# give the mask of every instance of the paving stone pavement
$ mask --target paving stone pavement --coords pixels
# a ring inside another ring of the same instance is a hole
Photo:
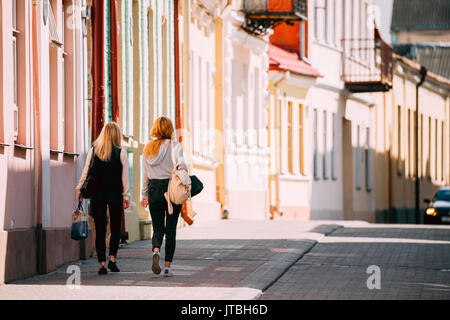
[[[283,275],[277,282],[261,295],[260,300],[316,300],[331,299],[335,300],[398,299],[404,300],[417,299],[433,299],[446,300],[450,299],[450,228],[423,228],[386,226],[382,227],[373,225],[359,228],[338,228],[317,244]],[[368,266],[377,265],[380,269],[380,289],[369,289],[367,283],[373,272],[368,273]]]
[[[98,276],[98,264],[95,256],[89,259],[64,265],[49,274],[35,276],[8,284],[0,287],[0,299],[134,299],[138,296],[142,299],[185,299],[218,300],[237,299],[246,300],[255,299],[289,267],[317,242],[309,239],[283,239],[279,236],[282,230],[274,231],[270,228],[278,224],[264,223],[266,231],[264,239],[240,239],[240,232],[234,233],[235,240],[230,236],[234,223],[228,224],[231,229],[227,239],[195,239],[189,239],[181,232],[181,239],[177,240],[177,246],[173,265],[174,277],[168,278],[153,274],[151,269],[152,255],[151,240],[140,241],[121,247],[118,253],[118,264],[121,273],[109,273],[105,276]],[[69,290],[66,285],[67,281],[71,274],[66,273],[70,265],[79,266],[81,273],[81,286],[79,291]],[[310,229],[302,224],[298,224],[301,228],[297,234]],[[161,249],[161,265],[163,264],[165,250],[164,245]]]
[[[45,275],[38,275],[11,283],[0,287],[0,299],[92,299],[203,300],[300,299],[450,299],[450,227],[445,228],[404,225],[376,225],[358,221],[316,221],[306,222],[229,220],[198,222],[192,227],[180,229],[178,233],[177,247],[173,265],[174,277],[168,279],[151,272],[151,240],[140,241],[121,247],[118,254],[118,262],[121,272],[101,276],[97,275],[98,265],[95,257],[61,266],[55,271]],[[381,290],[367,290],[368,265],[378,265],[381,270]],[[79,266],[81,273],[81,285],[79,290],[71,290],[66,284],[69,276],[66,269],[72,265]],[[161,258],[164,262],[164,247]]]

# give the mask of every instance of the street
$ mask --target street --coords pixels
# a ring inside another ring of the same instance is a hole
[[[101,276],[97,274],[98,266],[95,256],[85,260],[62,266],[53,272],[13,282],[0,287],[0,300],[31,299],[108,299],[171,300],[259,300],[388,299],[450,299],[450,226],[396,225],[372,224],[360,221],[312,221],[308,222],[276,221],[221,220],[217,221],[196,221],[193,226],[179,229],[177,245],[173,266],[174,276],[168,279],[151,272],[151,240],[139,241],[121,247],[118,254],[118,265],[122,272]],[[73,272],[78,266],[80,271],[79,288]],[[164,246],[161,251],[164,262]]]

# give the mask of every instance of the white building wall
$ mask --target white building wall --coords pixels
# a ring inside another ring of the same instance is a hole
[[[226,205],[231,217],[241,219],[263,219],[268,218],[268,181],[267,177],[268,169],[269,151],[267,145],[267,134],[264,130],[268,120],[267,110],[268,106],[267,92],[268,84],[268,46],[266,42],[250,35],[239,29],[243,22],[243,14],[231,10],[224,20],[224,93],[226,184],[227,196]]]
[[[343,162],[343,122],[344,118],[352,122],[352,141],[356,136],[356,129],[358,125],[364,133],[360,137],[365,144],[365,129],[369,127],[373,137],[375,133],[373,117],[371,109],[372,101],[369,94],[357,95],[352,94],[346,90],[341,77],[343,65],[342,56],[345,45],[342,39],[373,37],[373,29],[369,29],[367,21],[371,18],[367,11],[372,1],[360,0],[311,0],[308,7],[309,23],[309,59],[313,67],[317,68],[324,77],[318,79],[316,84],[309,91],[307,101],[311,148],[309,161],[312,167],[311,200],[311,219],[344,219],[343,166],[354,165]],[[355,210],[367,213],[374,209],[374,196],[372,191],[368,191],[363,187],[364,193],[358,191],[352,186],[355,193],[352,199],[351,207]],[[317,129],[317,160],[314,164],[315,129]],[[360,108],[360,112],[350,114],[348,108],[356,104]],[[352,168],[354,176],[358,168],[364,173],[364,165]],[[369,171],[373,172],[373,161]],[[371,147],[375,140],[371,138]],[[317,112],[317,126],[315,117]],[[333,122],[333,115],[337,118]],[[333,140],[333,131],[336,136]],[[331,156],[334,149],[334,157]]]
[[[216,137],[215,126],[215,108],[216,43],[214,13],[197,1],[193,1],[190,6],[189,37],[189,75],[188,79],[190,92],[189,99],[189,115],[188,132],[185,132],[185,139],[191,139],[192,153],[191,174],[197,175],[204,185],[204,189],[199,195],[192,199],[192,208],[196,215],[195,220],[216,220],[221,218],[221,211],[216,192],[216,177],[215,170],[218,164],[215,154],[215,141]]]

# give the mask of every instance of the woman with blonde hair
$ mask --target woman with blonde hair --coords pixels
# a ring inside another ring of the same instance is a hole
[[[80,190],[87,176],[92,157],[94,157],[91,170],[94,193],[91,198],[91,203],[96,233],[96,238],[95,243],[98,261],[100,264],[99,274],[107,274],[106,263],[106,248],[105,239],[107,223],[107,218],[106,211],[109,206],[111,236],[109,250],[109,259],[108,268],[113,272],[119,272],[116,262],[116,257],[120,240],[120,234],[123,210],[129,208],[129,178],[127,152],[121,148],[122,133],[118,124],[111,122],[105,125],[87,156],[85,167],[77,187],[78,197],[79,201],[82,201]]]
[[[152,240],[153,252],[153,260],[152,269],[155,274],[161,274],[161,268],[159,264],[160,250],[164,236],[166,236],[165,251],[165,265],[164,276],[169,277],[173,275],[171,267],[176,245],[176,228],[182,205],[177,205],[172,203],[173,210],[173,214],[168,214],[168,203],[163,194],[168,190],[169,179],[174,168],[181,166],[187,171],[187,166],[184,160],[181,144],[177,141],[171,139],[174,131],[172,122],[169,118],[161,117],[155,121],[149,135],[153,138],[146,146],[143,153],[144,157],[144,170],[141,205],[145,207],[149,206],[150,212],[152,218],[153,234]]]

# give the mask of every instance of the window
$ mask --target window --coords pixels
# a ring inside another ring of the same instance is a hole
[[[428,144],[427,163],[427,178],[430,179],[431,179],[431,163],[432,145],[432,121],[431,117],[429,117],[428,122]]]
[[[299,104],[299,160],[299,164],[300,174],[305,175],[304,160],[305,155],[304,154],[304,108],[303,104]]]
[[[336,17],[335,12],[335,8],[336,6],[335,1],[331,1],[327,0],[326,3],[327,21],[328,27],[326,31],[327,34],[326,39],[328,43],[334,45],[335,41],[336,22],[335,19]]]
[[[412,165],[411,156],[412,155],[411,148],[411,111],[409,108],[407,111],[407,118],[408,124],[407,128],[408,132],[407,131],[408,142],[407,155],[408,171],[408,175],[410,178],[411,174],[411,169]]]
[[[313,118],[314,124],[314,129],[313,133],[314,137],[314,145],[313,164],[314,178],[317,179],[319,179],[318,170],[318,113],[317,109],[314,109],[314,120]]]
[[[324,35],[323,39],[327,42],[329,41],[329,28],[331,25],[330,20],[330,16],[329,7],[327,4],[328,1],[325,0],[324,2],[324,6],[326,7],[323,8],[325,17],[324,18]]]
[[[438,121],[439,120],[435,119],[435,169],[435,178],[437,181],[438,177]]]
[[[337,135],[337,131],[336,133],[337,127],[337,115],[336,113],[332,113],[332,140],[331,159],[331,177],[334,181],[335,180],[337,179],[336,160],[336,155]]]
[[[303,58],[301,59],[308,58],[308,54],[307,49],[308,51],[308,41],[307,30],[308,22],[306,21],[302,21],[300,24],[300,57]]]
[[[163,108],[163,113],[165,116],[170,117],[169,94],[169,53],[168,34],[169,36],[168,29],[168,19],[163,15],[161,24],[162,26],[161,36],[162,40],[162,61],[163,59],[162,68],[162,74],[163,84],[162,82],[163,102],[162,104]],[[202,82],[199,82],[200,87]],[[200,67],[202,65],[199,63]]]
[[[252,140],[251,146],[255,145],[262,139],[258,137],[260,128],[260,114],[264,113],[262,107],[261,109],[260,84],[260,72],[259,68],[255,68],[254,73],[254,89],[253,91],[255,95],[254,98],[254,121],[252,137],[251,142]]]
[[[435,195],[433,199],[433,201],[441,201],[450,202],[450,190],[438,190]]]
[[[208,61],[206,62],[205,87],[204,91],[206,94],[206,102],[204,105],[204,114],[205,118],[204,131],[205,152],[208,156],[212,155],[210,141],[211,133],[210,129],[211,129],[210,123],[211,124],[210,118],[211,114],[210,110],[210,106],[215,105],[211,101],[211,74],[210,65]]]
[[[445,162],[444,153],[444,123],[442,120],[441,125],[441,181],[444,181],[444,160]]]
[[[49,7],[49,28],[50,34],[49,55],[50,83],[50,149],[55,152],[64,152],[66,148],[66,98],[73,97],[73,92],[70,94],[66,94],[68,88],[65,87],[66,83],[66,71],[67,67],[66,60],[67,53],[65,51],[64,35],[65,31],[64,14],[64,6],[61,0],[51,0]],[[72,142],[71,150],[74,147]]]
[[[248,91],[249,85],[249,75],[248,77],[249,70],[248,65],[244,64],[242,66],[242,96],[243,102],[241,111],[243,114],[242,133],[244,134],[244,138],[247,135],[249,126],[249,89]],[[244,139],[243,141],[245,145],[249,142]]]
[[[124,2],[125,9],[124,16],[124,29],[125,44],[123,48],[125,52],[125,60],[124,62],[125,66],[124,81],[125,99],[125,103],[123,115],[123,131],[125,136],[132,137],[133,135],[133,81],[131,69],[133,64],[133,46],[132,19],[132,2]],[[159,63],[154,63],[156,69],[158,67]],[[155,82],[155,86],[158,86],[158,82]],[[156,89],[156,95],[158,95],[158,91]]]
[[[323,166],[323,177],[324,179],[328,179],[327,162],[327,132],[328,127],[327,120],[327,112],[325,111],[323,111]]]
[[[293,163],[293,155],[294,157],[293,150],[293,102],[289,100],[288,105],[288,121],[287,125],[288,129],[288,172],[292,174],[294,172]]]
[[[152,9],[149,9],[147,17],[148,21],[148,56],[149,64],[148,62],[149,74],[148,72],[149,79],[148,83],[149,89],[149,118],[148,127],[151,127],[154,121],[157,117],[156,105],[155,100],[155,78],[156,80],[155,73],[155,53],[154,36],[155,38],[154,31],[154,13]],[[146,130],[148,135],[149,130]],[[183,94],[180,95],[183,97]]]
[[[17,36],[19,33],[17,23],[17,0],[12,0],[12,13],[13,29],[12,33],[13,61],[13,82],[14,92],[13,107],[14,121],[13,125],[14,131],[14,141],[18,141],[19,131],[19,119],[18,96],[18,61],[17,40]]]
[[[19,120],[18,99],[18,75],[17,64],[18,60],[17,51],[17,40],[15,36],[13,36],[13,75],[14,97],[13,103],[14,123],[14,141],[17,141],[19,133]]]
[[[416,166],[418,166],[418,163],[416,163],[416,157],[415,159],[416,149],[416,136],[415,132],[416,124],[416,111],[413,111],[412,114],[413,117],[412,122],[412,130],[411,134],[412,138],[411,137],[412,143],[411,150],[411,167],[412,171],[411,176],[415,178]]]
[[[420,135],[419,140],[420,138],[419,145],[419,177],[423,177],[423,166],[424,148],[423,144],[424,134],[424,117],[422,113],[420,116],[420,130],[419,128]]]
[[[361,189],[361,156],[360,131],[360,127],[358,124],[356,134],[356,141],[355,160],[355,172],[356,170],[355,179],[355,185],[357,190]]]
[[[366,128],[366,135],[365,156],[365,175],[366,191],[371,191],[372,189],[372,178],[371,174],[372,170],[371,171],[372,161],[372,156],[370,146],[370,127]]]
[[[401,111],[401,106],[399,105],[397,109],[397,173],[399,176],[402,172],[402,167],[401,158],[402,154],[401,150],[402,144],[402,119],[401,115],[402,115]]]
[[[191,143],[193,143],[193,149],[196,150],[197,141],[196,126],[196,113],[197,108],[195,107],[196,105],[196,94],[197,86],[195,85],[194,84],[196,80],[195,73],[196,73],[195,62],[196,58],[194,53],[191,49],[190,54],[190,66],[189,71],[190,83],[192,84],[192,88],[190,96],[190,103],[191,115],[190,122],[191,136],[193,140]]]

